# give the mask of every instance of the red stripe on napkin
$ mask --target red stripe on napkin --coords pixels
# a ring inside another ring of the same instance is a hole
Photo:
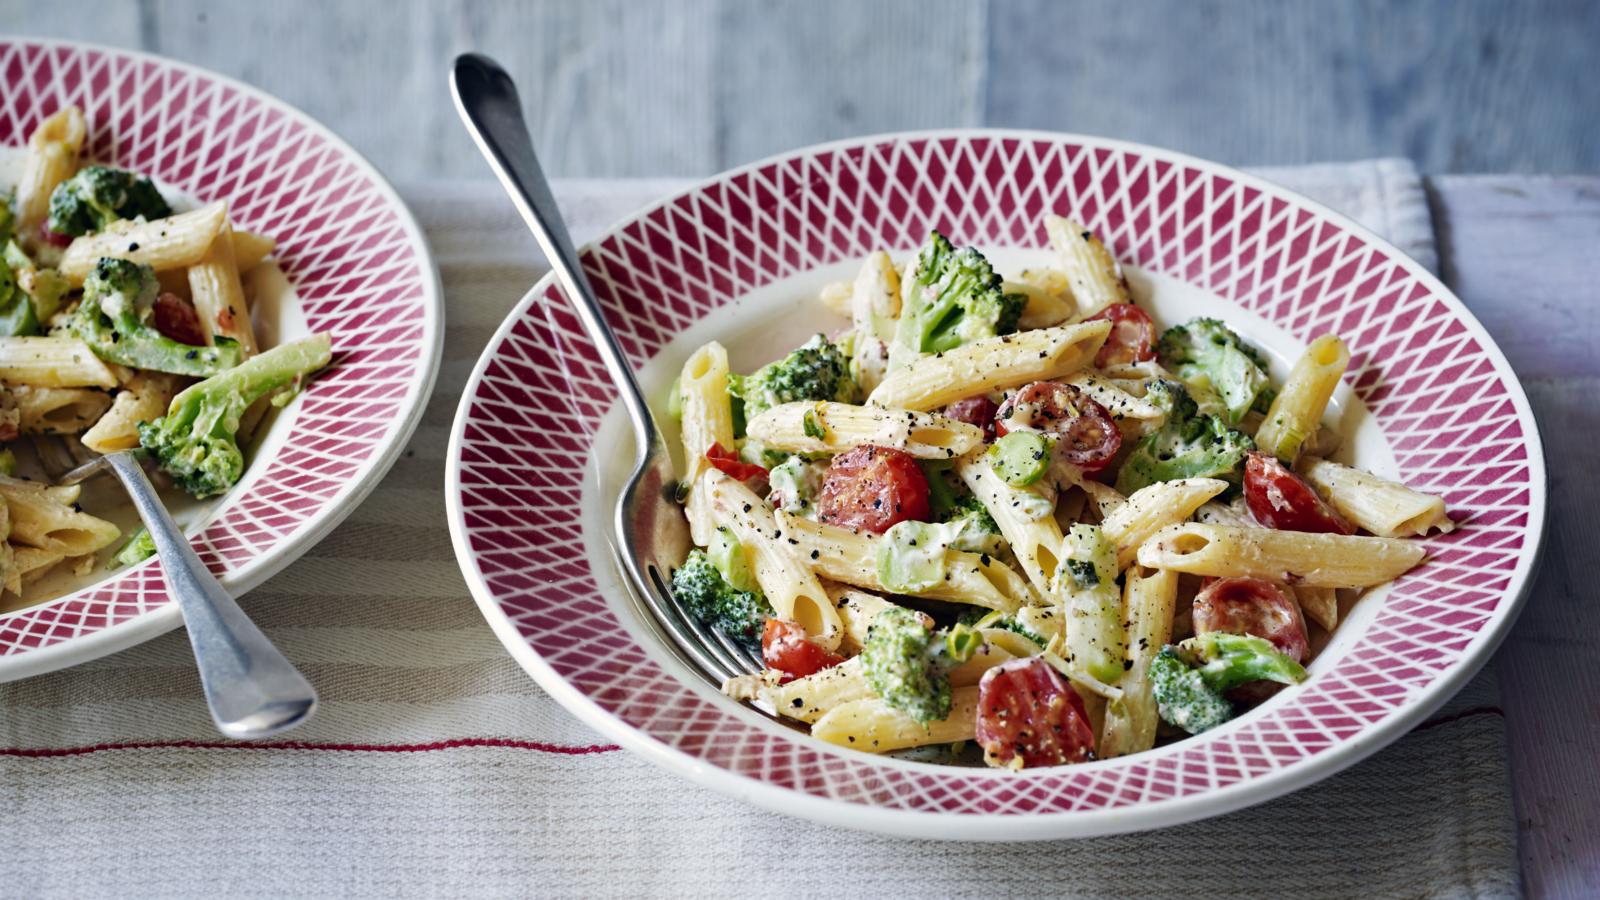
[[[219,741],[209,742],[187,740],[107,743],[66,748],[0,748],[0,756],[38,758],[75,756],[106,751],[156,749],[287,750],[322,750],[326,751],[407,753],[478,747],[527,750],[564,755],[586,755],[612,752],[621,749],[616,745],[607,744],[585,745],[568,745],[494,738],[460,738],[424,744],[388,744],[318,743],[295,741],[257,742],[252,743]]]

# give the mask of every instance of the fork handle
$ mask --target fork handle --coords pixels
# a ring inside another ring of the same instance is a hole
[[[203,564],[159,498],[135,455],[117,452],[104,458],[118,475],[156,545],[167,585],[182,613],[195,656],[205,696],[215,724],[224,735],[238,739],[260,738],[283,732],[307,720],[317,707],[317,693],[303,675],[277,650]]]

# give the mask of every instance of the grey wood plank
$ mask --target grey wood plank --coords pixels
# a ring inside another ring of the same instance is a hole
[[[1600,94],[1592,86],[1593,44],[1600,31],[1600,4],[1571,0],[1511,3],[1441,1],[1399,4],[1373,0],[1341,4],[1269,1],[1166,3],[1143,7],[1072,0],[994,0],[989,28],[986,123],[1082,131],[1153,143],[1236,164],[1293,163],[1390,155],[1410,156],[1426,171],[1595,171],[1600,165]]]
[[[0,28],[7,32],[41,37],[64,38],[125,46],[138,46],[141,24],[140,5],[133,3],[108,4],[91,16],[86,16],[81,6],[68,3],[41,3],[30,0],[0,0]]]
[[[1445,277],[1484,323],[1521,374],[1541,430],[1550,477],[1550,499],[1545,552],[1532,593],[1517,624],[1495,658],[1505,712],[1525,883],[1533,896],[1600,896],[1600,776],[1593,762],[1600,743],[1600,669],[1594,664],[1600,645],[1600,607],[1593,587],[1600,484],[1593,475],[1596,446],[1600,446],[1600,363],[1595,360],[1600,321],[1595,285],[1600,283],[1600,258],[1592,252],[1600,235],[1600,178],[1540,179],[1506,177],[1445,177],[1434,180],[1435,216]]]
[[[757,3],[723,0],[715,39],[716,155],[718,169],[820,141],[887,131],[980,124],[984,54],[985,4],[948,0],[893,0],[863,3],[858,0],[815,0],[811,2]]]

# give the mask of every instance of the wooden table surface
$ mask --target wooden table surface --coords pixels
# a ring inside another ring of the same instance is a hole
[[[1600,439],[1600,177],[1444,176],[1428,182],[1444,278],[1489,330],[1522,380],[1540,428],[1549,475],[1550,503],[1544,552],[1528,604],[1492,663],[1499,673],[1525,885],[1531,896],[1600,897],[1600,664],[1600,590],[1590,581],[1600,575],[1600,488],[1594,473]]]

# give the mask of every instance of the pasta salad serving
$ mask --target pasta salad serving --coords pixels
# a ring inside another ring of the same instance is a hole
[[[690,355],[671,391],[686,461],[679,492],[695,547],[672,575],[673,595],[688,614],[761,654],[766,670],[724,683],[723,692],[804,727],[820,740],[856,750],[1016,770],[1127,755],[1218,726],[1308,676],[1305,665],[1361,591],[1393,580],[1424,559],[1418,536],[1454,528],[1441,499],[1333,460],[1341,437],[1322,422],[1350,354],[1335,334],[1314,339],[1279,384],[1262,354],[1224,321],[1201,317],[1162,328],[1134,298],[1116,261],[1095,234],[1062,217],[1045,221],[1056,262],[1003,277],[983,254],[934,232],[914,256],[897,265],[887,252],[871,253],[853,281],[825,287],[821,302],[851,323],[832,339],[822,334],[748,375],[731,372],[726,348],[712,341]]]
[[[154,555],[154,544],[142,530],[127,537],[117,525],[84,509],[84,488],[51,486],[53,477],[99,454],[142,448],[171,483],[196,499],[219,496],[240,481],[246,450],[272,408],[287,403],[299,382],[331,359],[328,335],[315,335],[267,349],[260,345],[252,318],[252,300],[240,275],[264,263],[275,246],[271,238],[232,227],[224,201],[177,212],[150,177],[81,160],[89,125],[80,110],[67,107],[44,120],[32,134],[9,183],[0,183],[0,510],[0,586],[19,597],[44,575],[63,566],[85,576],[99,563],[129,564]]]

